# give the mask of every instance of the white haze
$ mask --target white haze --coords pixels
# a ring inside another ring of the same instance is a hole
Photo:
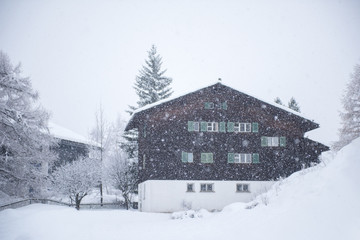
[[[24,74],[31,77],[35,89],[39,90],[43,105],[52,112],[53,121],[86,136],[95,121],[95,112],[101,101],[110,122],[120,114],[126,119],[128,115],[124,111],[138,100],[132,87],[136,75],[143,64],[151,45],[155,44],[164,61],[163,66],[168,69],[167,75],[173,78],[173,88],[176,94],[206,85],[221,77],[226,84],[272,102],[275,97],[279,97],[286,103],[293,95],[300,104],[302,112],[320,124],[321,128],[309,134],[314,138],[327,144],[337,139],[339,124],[340,98],[355,64],[360,62],[360,1],[185,1],[109,1],[22,1],[0,0],[0,49],[8,53],[14,63],[22,61]]]

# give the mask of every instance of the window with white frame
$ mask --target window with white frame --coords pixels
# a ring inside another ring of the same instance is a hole
[[[236,192],[250,192],[249,189],[249,185],[247,184],[236,184]]]
[[[251,123],[247,123],[235,122],[234,125],[234,131],[237,132],[251,132]]]
[[[206,184],[200,184],[200,192],[214,192],[213,183],[208,183]]]
[[[242,153],[235,153],[234,156],[234,163],[251,163],[252,161],[252,154]]]
[[[263,136],[261,139],[261,146],[268,146],[275,147],[279,146],[284,147],[286,146],[286,138],[284,137],[267,137]]]
[[[218,132],[218,123],[216,122],[207,122],[207,131],[210,132]]]

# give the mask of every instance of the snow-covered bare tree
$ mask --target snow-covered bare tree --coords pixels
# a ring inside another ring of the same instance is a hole
[[[342,122],[342,126],[339,131],[339,141],[336,142],[333,147],[335,150],[339,150],[346,145],[356,138],[360,137],[360,64],[356,64],[354,68],[354,72],[350,75],[350,81],[347,85],[344,96],[343,95],[342,101],[344,112],[341,112],[340,115]]]
[[[297,102],[293,96],[288,103],[288,107],[293,110],[300,113],[300,107],[298,103]]]
[[[128,159],[125,153],[119,150],[113,154],[111,158],[112,160],[111,164],[108,166],[107,171],[108,180],[114,187],[120,191],[124,200],[125,206],[128,210],[132,202],[132,196],[137,189],[137,166],[135,162]]]
[[[30,196],[35,196],[41,194],[42,187],[47,173],[48,164],[55,159],[55,155],[49,150],[51,145],[56,141],[48,134],[47,123],[50,115],[42,108],[38,102],[39,95],[32,87],[30,79],[26,77],[22,77],[20,65],[13,67],[9,58],[6,54],[0,51],[0,190],[10,195],[14,195],[23,197]]]
[[[101,178],[101,164],[98,159],[84,158],[85,159],[80,159],[59,167],[52,173],[52,182],[53,190],[59,193],[64,194],[69,197],[72,202],[75,202],[76,209],[80,210],[80,204],[83,198],[95,187],[99,185]]]
[[[102,105],[100,105],[99,109],[96,111],[95,116],[95,126],[92,130],[90,134],[93,141],[94,141],[99,144],[99,149],[94,150],[94,157],[99,160],[101,171],[103,168],[104,164],[104,160],[107,158],[111,143],[113,140],[112,135],[112,131],[111,127],[107,122],[104,115],[104,111]],[[103,203],[103,181],[100,181],[99,189],[100,191],[100,200],[101,206]]]

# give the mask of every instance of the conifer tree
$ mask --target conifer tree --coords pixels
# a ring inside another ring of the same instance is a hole
[[[148,58],[145,62],[145,64],[140,71],[135,81],[134,88],[139,98],[137,102],[137,107],[130,106],[130,109],[129,113],[132,113],[133,110],[169,97],[173,92],[170,86],[172,82],[172,78],[164,76],[166,70],[161,69],[162,64],[162,60],[161,56],[157,52],[156,46],[152,45],[152,47],[148,53]]]
[[[354,68],[354,72],[351,74],[350,81],[347,85],[347,88],[344,95],[342,99],[342,103],[344,108],[344,112],[341,112],[340,115],[342,122],[342,126],[339,132],[339,141],[334,144],[334,149],[339,150],[346,145],[356,138],[360,137],[360,64],[357,64]]]
[[[137,107],[133,106],[129,106],[130,110],[126,111],[131,114],[132,114],[134,110],[166,98],[170,96],[173,92],[170,86],[172,82],[172,78],[164,76],[166,69],[162,71],[162,58],[157,52],[155,45],[152,45],[151,49],[148,52],[148,58],[137,76],[135,81],[134,88],[139,98],[137,102]],[[137,159],[138,148],[137,143],[138,133],[136,129],[134,129],[124,133],[123,137],[124,139],[121,144],[121,148],[126,152],[127,152],[130,158]]]
[[[278,104],[283,105],[283,104],[280,98],[278,97],[276,97],[274,101],[274,102]]]
[[[301,111],[300,112],[300,107],[298,103],[297,102],[294,97],[292,97],[289,102],[288,105],[289,108],[295,111],[300,113]]]

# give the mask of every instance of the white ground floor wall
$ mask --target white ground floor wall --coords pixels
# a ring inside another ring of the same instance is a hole
[[[254,199],[259,194],[268,190],[275,181],[204,181],[198,180],[194,181],[182,180],[149,180],[139,184],[139,210],[146,212],[172,212],[190,209],[194,209],[195,210],[204,208],[210,211],[213,210],[220,210],[227,205],[236,202],[248,202]],[[212,191],[201,191],[201,184],[212,184]],[[248,191],[237,191],[237,184],[248,185]],[[193,191],[189,192],[188,189],[188,184],[193,184]]]

